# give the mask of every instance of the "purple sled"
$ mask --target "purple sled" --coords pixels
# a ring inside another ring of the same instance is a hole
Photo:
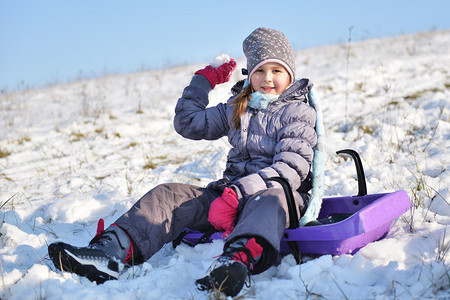
[[[324,198],[319,216],[319,219],[325,219],[331,216],[352,214],[343,220],[334,223],[315,226],[309,226],[299,227],[295,229],[286,229],[280,245],[280,252],[283,254],[290,254],[291,248],[287,242],[295,242],[300,253],[318,255],[329,254],[334,255],[349,254],[353,254],[369,243],[382,239],[388,234],[397,218],[410,209],[410,199],[405,191],[397,191],[391,193],[357,196]],[[204,233],[192,231],[186,234],[183,239],[189,243],[195,244],[203,237]],[[211,235],[206,242],[215,239],[222,239],[222,233],[218,232]]]

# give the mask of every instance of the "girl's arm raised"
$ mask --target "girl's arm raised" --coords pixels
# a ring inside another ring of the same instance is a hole
[[[227,118],[227,104],[221,103],[216,106],[207,108],[209,101],[208,95],[212,88],[210,83],[207,78],[202,75],[194,75],[190,84],[184,90],[182,96],[178,101],[175,109],[174,126],[175,130],[181,135],[186,138],[197,140],[205,139],[208,140],[216,140],[226,135],[229,129]]]

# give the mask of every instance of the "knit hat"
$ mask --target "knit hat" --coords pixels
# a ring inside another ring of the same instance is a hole
[[[262,65],[269,62],[275,62],[281,64],[290,73],[292,83],[295,79],[295,68],[294,53],[289,41],[283,33],[273,29],[261,27],[253,31],[243,42],[243,50],[247,60],[247,68],[248,78],[250,78],[256,69]]]

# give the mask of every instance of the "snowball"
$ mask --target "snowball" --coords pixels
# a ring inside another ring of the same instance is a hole
[[[220,54],[222,55],[217,56],[214,61],[210,64],[212,67],[217,68],[221,65],[225,63],[228,63],[231,59],[229,55],[225,54]]]

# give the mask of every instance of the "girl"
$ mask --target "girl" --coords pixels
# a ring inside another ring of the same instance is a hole
[[[195,140],[201,139],[214,140],[226,136],[232,147],[229,152],[223,178],[204,187],[175,183],[162,184],[149,191],[127,212],[105,230],[101,219],[96,235],[87,247],[76,247],[60,242],[49,245],[49,254],[57,268],[76,273],[98,283],[117,278],[124,265],[141,263],[161,249],[163,245],[172,241],[187,227],[195,230],[206,231],[213,229],[222,230],[226,239],[223,252],[211,266],[206,277],[195,281],[199,289],[206,290],[220,287],[227,296],[234,296],[239,293],[249,275],[262,272],[277,262],[281,237],[288,223],[287,205],[283,190],[275,181],[265,181],[271,177],[283,177],[288,181],[294,193],[300,213],[306,208],[310,186],[309,173],[313,157],[313,151],[317,138],[314,127],[316,115],[315,110],[307,104],[306,95],[313,85],[307,79],[295,80],[295,65],[292,47],[283,33],[269,28],[257,28],[243,41],[243,50],[247,59],[246,80],[237,83],[232,89],[233,95],[227,102],[208,108],[208,94],[215,86],[228,81],[237,64],[232,59],[217,67],[209,66],[196,72],[190,84],[184,90],[176,105],[174,122],[175,130],[184,137]]]

